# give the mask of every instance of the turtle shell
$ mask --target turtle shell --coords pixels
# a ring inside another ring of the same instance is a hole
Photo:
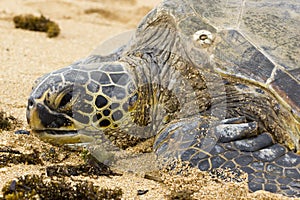
[[[214,61],[214,70],[218,71],[222,76],[229,76],[246,84],[253,84],[271,93],[287,110],[291,112],[299,125],[300,123],[300,1],[296,0],[229,0],[164,0],[160,5],[147,16],[144,19],[137,30],[137,38],[142,38],[154,47],[157,47],[162,40],[156,40],[150,32],[150,26],[159,26],[160,29],[169,29],[168,34],[175,34],[171,36],[159,35],[165,39],[162,41],[174,40],[173,44],[181,43],[184,47],[177,50],[183,52],[182,49],[188,54],[189,59],[199,63],[203,62],[202,54],[198,54],[204,52],[208,55],[207,60]],[[206,45],[195,46],[195,36],[200,38],[205,35],[204,39],[209,39]],[[296,130],[296,138],[300,138],[300,130]],[[165,44],[164,49],[169,48],[174,52],[174,47],[170,48]],[[159,33],[159,29],[155,30],[155,33]],[[141,44],[140,40],[137,44]]]
[[[216,66],[222,73],[244,79],[261,86],[269,90],[288,107],[297,119],[300,120],[300,1],[296,0],[278,0],[274,1],[268,0],[209,0],[198,0],[174,1],[166,0],[158,7],[157,12],[164,12],[172,15],[176,20],[178,30],[186,37],[192,37],[194,33],[201,29],[205,29],[216,35],[215,38],[219,37],[215,42],[210,51],[221,65]]]
[[[282,0],[273,1],[267,0],[246,0],[242,1],[236,0],[229,1],[223,0],[214,0],[212,1],[199,0],[195,1],[190,1],[190,5],[196,13],[205,19],[213,26],[217,29],[222,39],[215,47],[215,55],[219,58],[222,63],[222,71],[228,74],[246,79],[269,89],[291,109],[295,116],[299,119],[300,113],[300,2],[296,0],[290,0],[286,1]]]

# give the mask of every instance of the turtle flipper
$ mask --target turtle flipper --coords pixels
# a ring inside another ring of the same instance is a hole
[[[237,167],[248,174],[248,186],[251,191],[264,190],[276,193],[280,193],[289,196],[300,196],[300,156],[294,152],[290,151],[284,146],[277,143],[274,144],[272,136],[268,133],[263,133],[263,134],[247,139],[238,140],[227,143],[217,143],[225,149],[224,153],[220,153],[224,156],[236,153],[237,154],[235,158],[227,157],[227,159],[232,159],[231,161],[227,160],[222,167],[234,168]]]
[[[241,118],[226,119],[220,122],[204,117],[199,117],[191,119],[184,119],[171,123],[161,130],[154,144],[154,149],[159,159],[163,160],[164,164],[175,159],[182,161],[188,161],[192,167],[197,167],[203,171],[210,171],[216,168],[220,168],[236,170],[239,169],[248,173],[248,184],[250,191],[265,190],[276,193],[281,193],[288,196],[300,197],[300,156],[290,151],[282,145],[274,143],[272,135],[268,133],[257,134],[257,124],[254,122],[246,122]]]

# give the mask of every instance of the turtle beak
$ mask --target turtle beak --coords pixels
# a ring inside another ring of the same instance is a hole
[[[69,116],[59,113],[52,111],[41,103],[37,103],[34,99],[30,98],[28,102],[26,114],[27,121],[29,125],[32,130],[38,137],[44,141],[57,145],[69,144],[86,143],[93,141],[93,138],[80,134],[78,134],[78,130],[76,129],[74,124]]]
[[[69,116],[66,115],[61,113],[57,113],[51,110],[47,107],[41,103],[37,103],[36,101],[31,98],[28,101],[27,111],[26,113],[27,121],[30,127],[33,131],[52,130],[65,130],[72,131],[76,130],[74,126],[74,124],[72,120]]]
[[[32,98],[29,98],[28,101],[26,112],[26,114],[27,122],[32,129],[33,129],[33,127],[38,129],[42,129],[43,127],[41,125],[40,118],[39,120],[38,115],[35,102]]]

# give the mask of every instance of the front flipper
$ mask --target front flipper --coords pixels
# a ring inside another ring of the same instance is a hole
[[[250,191],[265,190],[276,193],[280,193],[289,196],[300,197],[300,156],[290,151],[282,145],[274,143],[272,136],[268,133],[257,134],[257,124],[254,122],[247,122],[242,118],[227,119],[220,122],[214,120],[210,118],[200,117],[190,119],[183,119],[169,124],[163,129],[159,133],[154,144],[154,149],[159,159],[162,159],[164,164],[175,159],[182,161],[188,161],[192,167],[197,167],[203,171],[210,171],[216,168],[223,168],[235,170],[238,169],[248,173],[248,184]]]

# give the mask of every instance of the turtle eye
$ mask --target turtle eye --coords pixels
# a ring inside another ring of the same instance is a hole
[[[70,91],[66,93],[61,100],[59,104],[59,106],[60,108],[66,106],[71,100],[73,96],[73,91]]]

